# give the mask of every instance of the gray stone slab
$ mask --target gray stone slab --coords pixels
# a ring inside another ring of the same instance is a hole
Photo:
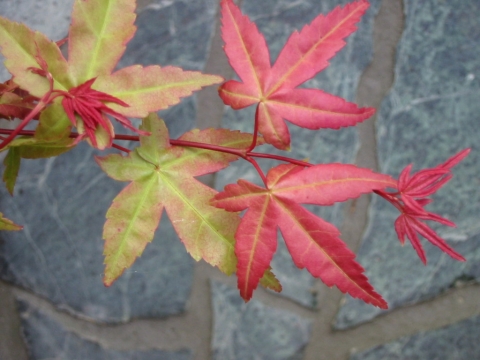
[[[266,38],[271,54],[272,61],[275,59],[291,33],[309,23],[320,13],[326,14],[337,5],[344,5],[350,1],[338,0],[319,1],[307,0],[303,1],[271,0],[261,1],[243,0],[243,10],[257,25]],[[319,88],[351,101],[355,100],[355,94],[361,74],[371,60],[372,52],[372,37],[373,19],[379,8],[380,1],[374,0],[358,27],[359,30],[347,38],[347,44],[330,62],[330,66],[304,85],[310,88]],[[340,130],[326,130],[313,131],[289,125],[292,141],[291,152],[281,152],[270,146],[259,147],[258,152],[267,152],[300,159],[307,159],[313,163],[353,163],[359,144],[355,128],[344,128]],[[315,280],[305,272],[295,268],[285,246],[280,246],[272,263],[274,271],[285,289],[281,294],[305,306],[311,307],[316,305],[316,296],[310,290]],[[253,166],[245,161],[238,161],[227,169],[218,174],[216,183],[219,190],[229,183],[236,183],[240,173],[242,178],[256,183],[262,184]],[[223,122],[224,127],[249,132],[253,132],[254,116],[254,107],[237,111],[227,108]],[[317,207],[311,208],[316,214],[338,226],[342,223],[342,203],[331,207]],[[278,162],[262,160],[258,161],[265,171],[270,167],[278,165]]]
[[[415,170],[435,166],[463,148],[472,147],[472,154],[454,170],[455,177],[435,195],[431,210],[457,223],[457,228],[452,229],[442,226],[431,226],[452,246],[467,258],[467,263],[456,262],[429,243],[424,243],[428,261],[425,268],[409,244],[402,248],[397,240],[393,225],[398,213],[393,207],[378,198],[372,205],[369,225],[359,252],[359,260],[365,267],[373,285],[387,300],[391,309],[429,299],[454,286],[457,281],[480,280],[480,227],[478,221],[480,210],[480,194],[478,190],[478,177],[480,160],[478,140],[480,135],[478,128],[480,105],[478,100],[480,93],[480,27],[477,14],[480,10],[480,3],[474,0],[450,1],[446,2],[409,0],[405,2],[406,27],[398,48],[395,83],[390,93],[382,105],[378,122],[378,154],[382,171],[396,176],[408,163],[415,163]],[[336,327],[344,328],[366,321],[380,314],[380,310],[349,298],[338,314]]]
[[[457,360],[476,359],[480,358],[480,324],[480,316],[472,318],[444,328],[432,331],[419,333],[410,337],[405,337],[390,343],[373,348],[364,352],[353,355],[349,360],[378,360],[382,359],[395,360],[422,360],[426,359],[445,360]]]
[[[21,315],[22,329],[31,360],[59,359],[78,360],[187,360],[193,359],[192,351],[188,349],[184,349],[170,352],[158,350],[140,351],[133,350],[125,351],[117,351],[104,348],[99,344],[82,338],[76,334],[67,330],[60,324],[46,314],[35,308],[23,301],[19,301],[18,304]]]
[[[54,41],[58,40],[66,36],[68,31],[68,27],[70,23],[70,15],[74,0],[65,0],[61,1],[55,0],[44,0],[40,1],[22,0],[0,0],[0,15],[13,21],[25,23],[31,28],[45,34]]]
[[[238,295],[238,290],[217,282],[211,281],[212,291],[214,319],[212,346],[213,360],[239,360],[248,359],[277,360],[299,360],[303,358],[303,351],[309,340],[311,332],[311,321],[285,311],[268,307],[255,300],[245,303]]]
[[[94,151],[84,143],[75,149],[59,157],[45,160],[23,160],[14,198],[10,197],[4,189],[0,189],[0,206],[25,227],[23,231],[2,233],[0,247],[0,277],[46,298],[61,308],[100,321],[114,322],[127,321],[133,317],[151,317],[175,314],[183,311],[191,288],[193,267],[192,260],[178,239],[165,214],[152,242],[130,270],[108,289],[102,285],[103,261],[103,249],[102,231],[106,212],[112,200],[125,185],[108,178],[93,160]]]

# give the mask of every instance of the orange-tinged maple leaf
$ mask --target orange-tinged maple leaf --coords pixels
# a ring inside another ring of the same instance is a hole
[[[297,89],[296,87],[312,77],[328,65],[328,60],[345,45],[343,39],[356,30],[355,25],[369,6],[367,0],[361,0],[335,9],[326,16],[320,15],[300,31],[292,33],[272,68],[268,50],[264,37],[258,30],[255,24],[250,21],[231,0],[222,0],[222,34],[225,44],[225,51],[230,63],[242,82],[231,80],[222,85],[219,90],[219,94],[225,103],[235,109],[240,109],[257,103],[256,120],[259,132],[264,135],[265,141],[280,149],[290,149],[290,134],[284,119],[298,126],[310,129],[329,128],[336,129],[347,126],[351,126],[370,117],[374,112],[374,108],[358,108],[355,104],[347,102],[341,98],[316,89]]]
[[[234,234],[240,221],[237,214],[230,213],[209,205],[209,200],[218,192],[193,178],[225,168],[232,161],[238,159],[237,155],[202,149],[170,145],[168,133],[164,123],[153,113],[144,120],[141,129],[149,132],[152,136],[140,136],[140,146],[126,156],[116,154],[96,159],[100,166],[111,177],[120,181],[130,181],[129,185],[116,197],[107,213],[107,221],[104,228],[105,250],[105,284],[110,285],[126,268],[130,267],[151,240],[158,225],[164,208],[179,237],[192,257],[197,261],[202,259],[229,275],[235,271],[236,263],[234,252]],[[252,135],[224,129],[208,129],[202,131],[194,130],[183,135],[179,140],[184,141],[194,141],[237,149],[247,148],[252,140]],[[278,290],[278,283],[270,272],[266,272],[265,285]]]
[[[261,277],[271,262],[277,243],[277,227],[281,230],[288,249],[297,267],[306,269],[314,276],[319,278],[328,286],[337,286],[341,291],[379,307],[386,308],[387,304],[368,282],[363,269],[354,259],[356,254],[349,250],[340,238],[340,233],[334,226],[303,208],[300,203],[327,205],[357,197],[364,193],[395,186],[397,182],[389,176],[351,165],[329,164],[305,168],[295,165],[280,165],[270,170],[266,178],[266,189],[240,179],[237,184],[227,185],[223,191],[214,197],[211,204],[228,211],[237,212],[247,209],[235,235],[235,251],[238,261],[237,268],[238,284],[241,296],[248,302]]]

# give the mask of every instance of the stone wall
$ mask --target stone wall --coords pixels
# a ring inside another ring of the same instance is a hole
[[[455,262],[432,246],[426,245],[428,265],[424,267],[410,246],[400,247],[393,229],[395,214],[386,204],[368,197],[331,208],[318,208],[313,211],[340,227],[345,241],[355,250],[373,285],[387,300],[391,308],[385,312],[345,296],[313,279],[307,272],[295,269],[281,239],[272,265],[285,289],[280,295],[259,289],[247,305],[239,297],[234,278],[227,278],[202,262],[196,264],[184,250],[166,216],[141,258],[109,289],[102,287],[102,228],[106,209],[123,185],[108,179],[91,158],[96,152],[84,144],[58,158],[23,162],[14,198],[0,189],[0,210],[26,228],[21,232],[0,234],[0,360],[75,359],[186,359],[309,359],[480,359],[480,250],[478,174],[479,170],[478,131],[480,83],[480,3],[475,0],[371,0],[371,7],[345,48],[332,60],[329,68],[310,81],[308,87],[317,87],[361,104],[379,108],[378,115],[354,129],[311,131],[292,128],[292,156],[318,162],[356,163],[394,175],[412,161],[417,168],[435,165],[462,148],[472,147],[472,155],[455,169],[455,177],[435,199],[434,210],[458,223],[457,229],[438,228],[438,233],[469,260],[465,263]],[[142,64],[174,65],[231,77],[218,32],[218,0],[144,0],[139,2],[136,33],[119,65]],[[243,0],[241,5],[265,35],[274,59],[291,32],[346,0]],[[194,127],[222,126],[250,131],[252,109],[234,112],[224,107],[213,89],[207,89],[160,114],[166,121],[173,138]],[[66,35],[72,0],[0,0],[0,15],[23,22],[57,40]],[[239,162],[215,176],[215,186],[219,189],[239,176],[257,182],[249,164]],[[0,80],[8,79],[8,73],[0,67]]]

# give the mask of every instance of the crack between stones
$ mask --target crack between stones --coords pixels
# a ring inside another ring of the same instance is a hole
[[[373,59],[361,76],[357,91],[356,103],[362,106],[369,106],[378,109],[394,82],[396,52],[398,43],[404,30],[404,16],[402,0],[383,0],[374,21],[373,34]],[[364,346],[365,340],[363,334],[367,332],[362,329],[356,333],[348,331],[339,332],[332,329],[332,325],[339,308],[344,299],[339,291],[333,291],[320,284],[319,289],[322,299],[322,311],[316,319],[313,328],[312,339],[306,350],[306,360],[337,359],[349,359],[349,349],[360,346]],[[368,224],[368,214],[372,196],[363,196],[358,199],[348,202],[344,214],[344,222],[342,226],[342,238],[354,252],[358,249],[364,232]],[[356,155],[355,161],[356,165],[378,171],[375,124],[376,116],[362,123],[357,126],[360,146]],[[382,333],[373,327],[372,335]]]

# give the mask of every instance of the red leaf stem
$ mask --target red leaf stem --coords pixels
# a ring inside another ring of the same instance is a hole
[[[275,160],[292,164],[304,167],[310,167],[315,165],[307,162],[283,156],[272,154],[258,153],[240,149],[226,147],[210,144],[174,139],[170,139],[170,144],[174,146],[180,146],[205,149],[208,150],[226,153],[238,156],[250,162],[257,170],[261,178],[265,180],[265,176],[258,165],[258,164],[253,158],[261,158]],[[7,137],[13,139],[16,135],[33,136],[35,132],[30,130],[23,130],[1,129],[0,127],[0,134],[6,134],[11,136]],[[114,140],[139,141],[139,136],[115,134]],[[129,150],[118,145],[112,146],[124,152],[129,152]],[[77,138],[80,134],[73,132],[68,136],[72,138]],[[10,135],[15,132],[15,135]]]
[[[252,157],[270,159],[286,162],[304,167],[309,167],[314,166],[314,165],[308,162],[303,161],[294,159],[287,157],[271,154],[258,153],[254,152],[251,152],[247,154]]]
[[[130,153],[130,150],[117,144],[113,143],[112,142],[112,147],[117,149],[121,151],[126,153]]]
[[[267,179],[265,175],[262,170],[258,164],[253,158],[249,157],[245,157],[245,159],[251,163],[254,166],[262,180],[265,186],[268,188]]]
[[[257,106],[256,109],[255,113],[254,128],[253,137],[252,142],[250,146],[247,150],[247,153],[251,152],[256,146],[258,136],[259,120],[259,106]]]

